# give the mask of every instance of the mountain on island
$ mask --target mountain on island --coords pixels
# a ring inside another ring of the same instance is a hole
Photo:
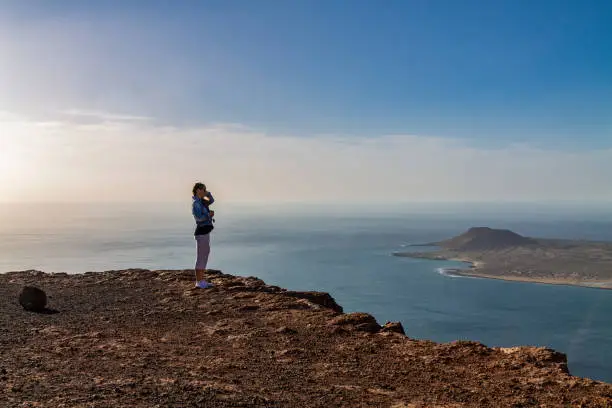
[[[506,229],[494,229],[486,227],[473,227],[464,233],[453,238],[437,243],[438,246],[446,249],[462,251],[477,251],[496,250],[515,247],[526,246],[533,246],[538,244],[537,240],[523,236]]]
[[[608,289],[612,289],[612,242],[601,242],[593,241],[526,237],[506,229],[494,229],[486,227],[474,227],[451,239],[416,246],[438,246],[437,250],[397,252],[394,256],[438,260],[457,260],[472,263],[472,268],[453,272],[465,276],[475,276],[496,279],[570,285]]]

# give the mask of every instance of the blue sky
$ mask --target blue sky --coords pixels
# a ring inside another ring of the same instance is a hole
[[[230,163],[250,163],[237,172],[218,163],[227,173],[213,173],[229,187],[228,195],[238,200],[253,195],[248,182],[238,181],[253,174],[270,181],[269,195],[301,201],[305,197],[290,186],[301,183],[310,192],[329,180],[325,194],[348,200],[352,191],[338,192],[339,185],[357,188],[361,180],[373,186],[388,181],[377,193],[391,200],[418,198],[437,200],[486,199],[496,195],[505,199],[556,199],[581,197],[594,200],[612,200],[605,175],[612,171],[612,1],[522,1],[430,0],[414,1],[260,0],[256,1],[64,0],[0,0],[0,117],[6,129],[2,157],[5,171],[13,170],[42,145],[37,161],[58,169],[78,144],[81,155],[91,155],[85,176],[101,181],[114,180],[108,174],[103,178],[99,152],[129,149],[128,138],[157,145],[159,152],[183,151],[184,146],[198,146],[198,133],[227,142],[219,151],[235,154]],[[303,150],[322,155],[335,149],[315,181],[300,177],[301,166],[315,166],[301,157]],[[271,163],[258,161],[252,142],[261,136],[260,142],[276,153]],[[140,175],[135,185],[152,173],[144,156],[140,165],[122,169]],[[473,164],[475,157],[497,167],[486,183],[480,173],[492,171]],[[355,156],[370,161],[375,171],[362,170],[353,161]],[[58,171],[53,183],[67,185],[72,173]],[[186,167],[177,172],[174,182],[198,170]],[[165,136],[170,128],[183,147],[172,145]],[[396,174],[401,174],[405,195],[398,194]],[[405,164],[395,155],[398,149],[413,162]],[[432,175],[425,182],[405,175]],[[558,182],[560,177],[574,180],[572,186]],[[132,190],[127,183],[117,196]],[[448,163],[432,169],[429,162]],[[92,144],[79,145],[85,136]],[[79,190],[76,177],[71,192]]]
[[[231,122],[267,129],[300,132],[370,134],[397,132],[467,138],[484,143],[528,142],[536,145],[612,146],[612,3],[608,1],[328,1],[77,1],[8,1],[4,18],[16,25],[50,24],[60,22],[66,27],[76,26],[84,46],[99,47],[96,34],[110,39],[100,52],[114,68],[100,71],[100,89],[94,85],[66,97],[65,104],[81,106],[87,99],[94,109],[111,110],[123,104],[122,110],[160,118],[172,123]],[[171,74],[183,78],[167,96],[151,89],[155,80],[166,82]]]

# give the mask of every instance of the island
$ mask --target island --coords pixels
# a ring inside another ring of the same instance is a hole
[[[606,289],[612,289],[612,243],[574,240],[529,238],[509,230],[484,227],[474,227],[456,237],[438,242],[423,244],[412,247],[431,247],[431,250],[417,250],[394,253],[395,256],[441,260],[454,260],[464,262],[469,266],[465,268],[447,269],[445,273],[453,275],[539,283],[581,286]]]
[[[360,312],[346,313],[329,293],[289,290],[265,283],[256,277],[242,277],[209,270],[205,278],[216,285],[210,289],[194,289],[192,270],[128,270],[70,274],[28,271],[0,274],[0,407],[266,407],[270,408],[339,407],[447,408],[456,407],[555,407],[612,408],[612,384],[571,376],[565,355],[549,348],[522,346],[495,349],[473,341],[462,340],[443,344],[412,338],[399,322],[378,323],[371,314]]]

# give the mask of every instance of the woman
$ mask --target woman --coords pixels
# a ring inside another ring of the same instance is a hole
[[[197,249],[197,257],[195,267],[195,279],[196,277],[195,287],[204,289],[214,286],[204,279],[204,275],[206,270],[210,249],[210,232],[214,229],[213,224],[213,218],[214,212],[209,210],[209,206],[215,201],[211,193],[207,191],[206,187],[203,183],[197,182],[193,188],[193,193],[192,214],[196,222],[195,237]]]

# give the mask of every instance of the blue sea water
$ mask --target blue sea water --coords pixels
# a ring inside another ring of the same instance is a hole
[[[508,228],[529,236],[603,240],[612,240],[612,212],[539,208],[435,206],[412,208],[360,208],[346,209],[319,207],[255,207],[218,205],[210,266],[232,274],[260,277],[269,283],[296,290],[317,290],[330,292],[346,312],[363,311],[373,314],[380,322],[401,321],[410,337],[445,342],[460,339],[479,341],[489,346],[533,345],[550,347],[567,354],[572,374],[612,383],[612,291],[605,290],[446,276],[438,272],[440,268],[461,266],[455,262],[422,260],[394,257],[393,252],[407,249],[409,244],[430,242],[458,234],[475,225]],[[180,269],[192,267],[194,255],[193,227],[187,205],[94,205],[58,204],[0,205],[0,272],[30,269],[49,271],[79,272],[129,268]]]

